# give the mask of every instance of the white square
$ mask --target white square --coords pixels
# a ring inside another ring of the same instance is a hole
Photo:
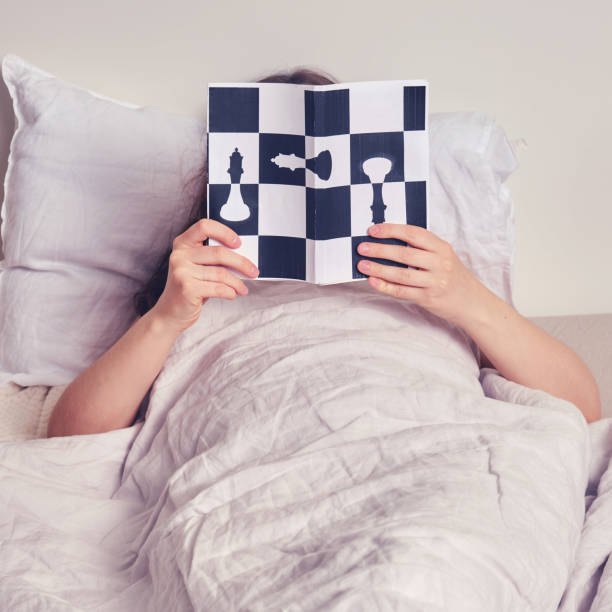
[[[212,238],[209,238],[209,246],[215,246],[220,245],[245,257],[258,267],[259,266],[258,257],[258,236],[252,235],[244,236],[240,235],[241,243],[239,247],[231,249],[224,244]],[[224,266],[219,266],[227,269],[241,279],[245,280],[253,280],[254,277],[246,276],[236,269],[232,267]]]
[[[259,132],[301,135],[305,135],[305,96],[304,91],[310,86],[294,84],[288,86],[282,83],[261,83],[259,87]]]
[[[403,113],[404,103],[403,82],[384,82],[379,84],[371,82],[352,84],[349,92],[350,106],[350,133],[403,132],[404,128],[404,120]]]
[[[373,200],[373,189],[371,184],[356,184],[350,186],[351,190],[351,236],[357,236],[368,235],[367,230],[373,224],[371,207]],[[383,183],[382,192],[383,201],[386,206],[384,213],[385,222],[406,224],[406,210],[405,187],[403,182]]]
[[[306,186],[310,187],[321,188],[350,185],[350,134],[341,135],[314,137],[306,136],[306,145],[307,159],[315,158],[324,151],[329,151],[331,158],[331,173],[328,180],[322,180],[319,176],[309,169],[306,169]]]
[[[313,283],[315,282],[315,241],[307,238],[306,241],[306,281]]]
[[[286,236],[306,238],[306,192],[303,186],[268,184],[259,184],[258,203],[259,210],[258,227],[259,235]]]
[[[407,182],[414,181],[427,180],[429,176],[429,145],[428,132],[423,130],[417,130],[404,132],[404,177]]]
[[[316,277],[317,284],[329,284],[339,282],[345,282],[352,277],[352,241],[351,237],[343,237],[334,239],[320,240],[316,241],[315,249],[316,253],[315,257]]]
[[[305,136],[305,160],[315,157],[314,152],[315,145],[314,144],[314,137],[309,136]],[[305,168],[305,187],[314,188],[315,186],[315,179],[316,175],[312,172]],[[333,158],[332,160],[332,168],[333,166]],[[303,164],[306,165],[306,160]]]
[[[209,175],[208,180],[209,184],[226,184],[231,182],[231,178],[228,172],[230,165],[230,157],[236,148],[243,157],[242,162],[243,172],[240,179],[240,184],[259,184],[259,133],[209,133],[208,156]]]

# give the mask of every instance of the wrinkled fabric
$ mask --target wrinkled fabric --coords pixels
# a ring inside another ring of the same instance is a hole
[[[612,565],[610,558],[612,547],[612,419],[608,418],[589,424],[589,430],[592,448],[590,474],[585,504],[587,512],[574,565],[558,612],[606,612],[612,609]]]
[[[587,422],[574,404],[503,379],[494,368],[478,369],[473,341],[461,330],[408,301],[381,295],[364,282],[322,287],[283,282],[247,281],[250,295],[233,301],[209,299],[198,322],[178,338],[152,389],[145,423],[108,433],[0,445],[0,596],[1,610],[425,610],[535,610],[556,610],[572,566],[582,526],[590,457]]]

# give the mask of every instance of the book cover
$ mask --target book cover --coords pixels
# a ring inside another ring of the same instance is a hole
[[[291,279],[319,284],[333,284],[368,278],[356,268],[358,260],[369,259],[387,265],[408,266],[389,260],[365,257],[355,250],[361,241],[407,244],[397,239],[378,239],[366,234],[370,225],[383,222],[417,225],[427,228],[427,207],[429,191],[428,82],[423,80],[393,80],[314,85],[275,83],[209,83],[207,115],[207,216],[232,228],[241,238],[241,245],[235,250],[252,261],[260,270],[259,280]],[[235,269],[233,273],[243,279],[247,278]],[[208,245],[222,244],[211,238]]]

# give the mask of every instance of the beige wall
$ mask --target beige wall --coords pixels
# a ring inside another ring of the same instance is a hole
[[[612,170],[608,147],[612,142],[612,81],[610,74],[612,10],[609,3],[548,1],[478,2],[334,1],[330,0],[246,2],[181,0],[173,2],[107,0],[103,2],[0,0],[0,57],[9,51],[67,80],[112,97],[203,117],[206,82],[252,80],[273,70],[304,64],[329,71],[341,81],[424,78],[430,81],[430,111],[482,110],[493,113],[512,139],[524,138],[529,147],[521,153],[521,166],[508,183],[516,204],[517,242],[514,289],[518,311],[527,316],[612,312],[611,260],[612,246],[608,238],[612,217],[608,179]],[[8,93],[3,83],[0,87],[0,177],[4,176],[13,121]]]

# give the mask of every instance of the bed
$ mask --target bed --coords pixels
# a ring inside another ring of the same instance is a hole
[[[19,122],[12,143],[2,220],[6,267],[0,274],[0,484],[0,608],[10,610],[396,610],[606,610],[612,607],[609,577],[612,428],[608,363],[612,314],[532,319],[581,354],[599,382],[605,419],[589,424],[572,403],[505,379],[493,368],[480,368],[476,344],[462,330],[406,300],[395,300],[360,282],[321,287],[292,282],[248,281],[248,300],[209,300],[199,320],[178,338],[153,385],[144,419],[118,431],[81,436],[45,438],[47,418],[68,382],[112,344],[133,318],[130,301],[176,234],[192,195],[177,197],[187,172],[201,163],[202,125],[147,109],[136,109],[67,84],[14,56],[4,58],[3,71]],[[448,240],[481,281],[512,304],[511,274],[515,243],[512,203],[503,182],[516,167],[515,155],[502,130],[482,112],[431,116],[433,231]],[[127,244],[120,232],[131,235],[140,227],[139,237]]]
[[[602,404],[602,418],[607,424],[593,424],[596,431],[608,427],[607,419],[612,418],[612,380],[607,366],[612,360],[612,314],[590,314],[543,317],[528,317],[529,320],[572,348],[587,364],[598,382]],[[68,384],[53,386],[42,385],[34,386],[21,386],[14,382],[0,388],[0,442],[46,438],[47,423],[54,406]],[[593,440],[595,444],[603,440],[597,435]],[[606,452],[604,448],[597,452]]]
[[[371,391],[365,385],[383,377],[362,371],[356,388],[352,372],[330,384],[327,367],[311,374],[308,388],[294,376],[289,387],[272,382],[302,368],[305,350],[315,351],[321,363],[340,362],[333,333],[338,324],[317,314],[318,344],[301,346],[289,333],[305,302],[294,289],[283,303],[277,283],[273,308],[261,290],[249,288],[267,306],[259,319],[263,330],[285,330],[288,342],[272,342],[269,378],[249,360],[259,330],[248,332],[225,308],[222,329],[211,336],[208,327],[220,312],[212,312],[177,342],[156,382],[146,421],[107,434],[40,439],[46,418],[64,387],[9,387],[2,390],[3,442],[0,446],[3,516],[1,601],[7,609],[178,609],[239,609],[606,610],[610,605],[608,574],[612,433],[612,418],[586,425],[576,408],[563,401],[505,380],[492,368],[480,369],[479,378],[488,405],[485,419],[476,389],[461,388],[464,376],[430,377],[433,370],[454,372],[468,361],[469,349],[452,329],[427,328],[415,308],[398,327],[399,308],[380,304],[378,334],[385,328],[386,349],[401,336],[419,340],[401,355],[402,372],[385,363],[383,384]],[[600,341],[612,322],[610,315],[545,319],[542,326],[555,326],[560,336],[588,330],[595,336],[584,356],[610,349]],[[406,398],[417,392],[417,400],[407,415],[393,410],[390,389],[402,384]],[[233,339],[228,359],[219,358],[218,349]],[[356,323],[362,312],[347,316],[348,303],[341,320]],[[354,326],[354,350],[365,346]],[[361,289],[344,288],[345,301]],[[407,386],[406,373],[418,371]],[[371,351],[379,363],[383,352]],[[241,375],[223,379],[231,371]]]

